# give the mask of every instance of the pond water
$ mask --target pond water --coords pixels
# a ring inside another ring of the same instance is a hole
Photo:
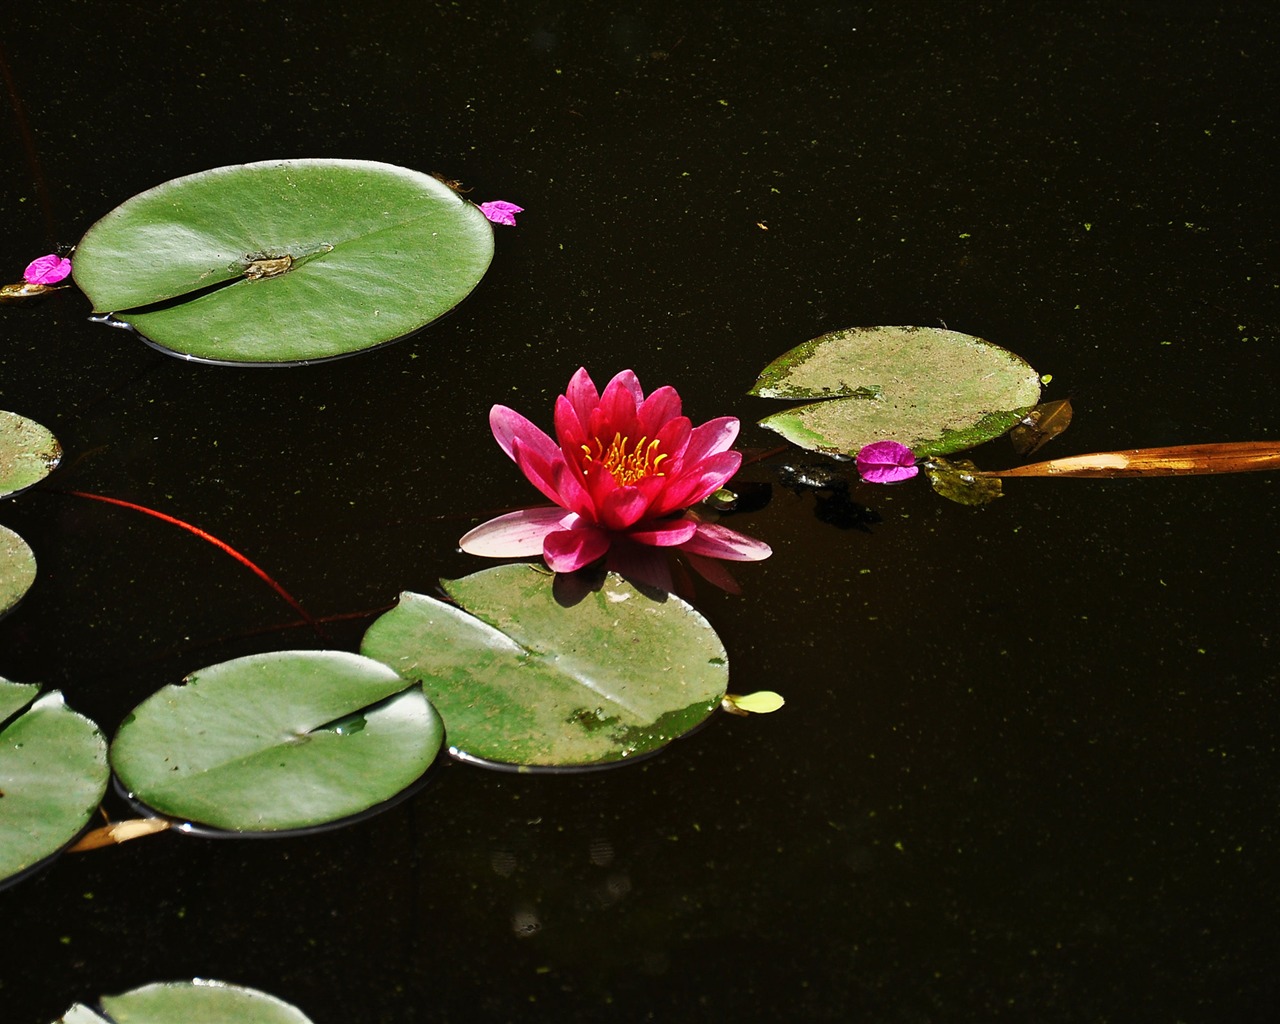
[[[462,3],[151,5],[69,2],[8,13],[2,41],[8,87],[0,158],[6,280],[131,195],[175,176],[226,164],[293,156],[361,157],[442,173],[527,208],[470,300],[419,335],[370,354],[305,368],[238,370],[185,363],[94,323],[77,292],[0,315],[0,405],[50,426],[68,453],[50,482],[0,507],[40,560],[37,585],[0,627],[0,676],[55,687],[110,733],[138,700],[200,666],[258,651],[319,645],[274,593],[224,554],[161,522],[64,493],[91,491],[158,508],[218,535],[254,559],[319,616],[347,650],[396,595],[483,568],[456,541],[478,519],[535,497],[489,436],[486,410],[500,401],[549,426],[551,403],[580,364],[601,380],[631,366],[648,387],[674,383],[694,419],[739,415],[748,448],[777,442],[755,424],[773,405],[744,395],[765,363],[808,337],[855,324],[940,324],[1008,346],[1053,378],[1045,397],[1072,397],[1076,422],[1045,454],[1276,437],[1277,16],[1269,4],[1112,3],[700,4]],[[50,1022],[72,1003],[162,979],[216,977],[273,992],[321,1024],[354,1021],[830,1020],[1256,1021],[1275,1008],[1280,518],[1275,474],[1126,481],[1017,480],[988,508],[953,506],[921,483],[853,491],[880,522],[844,530],[818,517],[816,496],[783,490],[765,462],[743,476],[775,484],[771,503],[733,524],[774,546],[771,560],[740,569],[741,597],[703,588],[694,599],[729,649],[732,691],[779,690],[785,710],[749,719],[723,717],[644,764],[591,775],[522,777],[448,763],[424,792],[362,825],[313,837],[225,842],[167,835],[60,861],[1,895],[0,1015],[7,1024]],[[1017,461],[1004,439],[972,453],[984,468]]]

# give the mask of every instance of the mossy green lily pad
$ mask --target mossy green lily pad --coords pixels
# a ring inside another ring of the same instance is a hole
[[[172,354],[213,363],[286,365],[349,355],[408,335],[452,309],[468,295],[486,272],[493,252],[492,227],[477,207],[428,174],[377,162],[327,159],[296,159],[228,166],[174,179],[131,198],[94,224],[79,243],[73,261],[74,278],[99,314],[136,329],[143,337]]]
[[[36,561],[33,551],[18,534],[0,524],[0,617],[11,610],[22,598],[35,580],[36,574]]]
[[[764,417],[759,423],[805,449],[851,457],[869,443],[888,440],[904,444],[918,457],[964,450],[1003,434],[1020,421],[1039,400],[1040,381],[1038,373],[1020,357],[983,339],[948,330],[926,327],[888,326],[845,329],[817,337],[782,355],[763,370],[750,393],[761,397],[808,401],[803,405]]]
[[[421,594],[403,593],[398,606],[374,622],[363,639],[361,652],[388,664],[405,677],[419,681],[444,718],[453,756],[499,768],[548,769],[603,767],[657,751],[704,721],[721,704],[728,679],[727,659],[721,641],[703,617],[677,597],[655,600],[612,573],[599,588],[571,606],[559,604],[550,574],[522,563],[488,569],[442,585],[456,606]]]
[[[209,1024],[310,1024],[310,1019],[295,1007],[275,997],[254,989],[218,981],[195,980],[191,981],[154,983],[113,996],[103,996],[100,1001],[100,1011],[80,1003],[75,1004],[60,1019],[67,1024]]]
[[[0,498],[8,497],[33,485],[46,477],[61,461],[62,449],[53,434],[41,424],[12,412],[0,410]]]

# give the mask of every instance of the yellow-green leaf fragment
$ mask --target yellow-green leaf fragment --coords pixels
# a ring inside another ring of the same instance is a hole
[[[785,701],[782,696],[772,691],[757,691],[746,695],[726,694],[721,707],[730,713],[741,715],[770,713],[778,710],[784,706]]]

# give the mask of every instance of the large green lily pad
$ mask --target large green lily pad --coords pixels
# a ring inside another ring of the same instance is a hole
[[[419,689],[381,663],[343,651],[284,651],[254,655],[210,666],[188,676],[182,685],[166,686],[135,708],[118,731],[109,749],[113,769],[136,799],[165,814],[236,831],[279,831],[336,822],[390,799],[417,780],[432,763],[443,741],[441,720]]]
[[[402,593],[398,606],[372,623],[363,640],[361,652],[386,663],[406,678],[419,680],[444,718],[453,756],[498,767],[549,768],[605,766],[658,750],[706,719],[723,700],[728,676],[726,653],[714,630],[690,605],[671,595],[658,602],[611,573],[600,588],[569,608],[557,603],[552,576],[527,564],[510,564],[441,584],[456,605],[414,593]]]
[[[487,270],[493,251],[493,229],[478,208],[429,175],[380,162],[300,158],[229,166],[174,179],[131,198],[94,224],[79,243],[73,261],[74,279],[100,313],[129,325],[154,344],[177,355],[213,363],[290,364],[347,355],[405,336],[450,310],[471,292]]]
[[[8,411],[0,410],[0,498],[7,497],[31,486],[43,479],[59,464],[62,454],[61,447],[53,434],[39,423]]]
[[[0,617],[16,605],[33,583],[36,575],[36,562],[33,551],[20,536],[4,526],[0,526]]]
[[[939,328],[888,326],[839,330],[811,340],[775,359],[761,373],[750,393],[761,397],[805,400],[822,399],[768,416],[759,422],[804,449],[853,456],[865,445],[888,439],[908,446],[916,456],[944,454],[972,447],[1002,434],[1015,425],[1040,398],[1039,374],[1016,354],[979,338]]]
[[[168,982],[151,984],[118,995],[101,997],[101,1014],[82,1004],[75,1004],[63,1015],[58,1024],[102,1024],[106,1020],[118,1024],[265,1024],[310,1024],[310,1019],[292,1005],[260,991],[219,981],[196,980],[189,982]]]
[[[0,880],[16,875],[58,852],[76,837],[99,805],[109,780],[105,740],[94,723],[66,706],[60,693],[55,690],[36,699],[25,713],[11,717],[31,699],[39,687],[0,680],[0,724],[11,718],[0,733]]]

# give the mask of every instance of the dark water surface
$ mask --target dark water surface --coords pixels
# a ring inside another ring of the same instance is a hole
[[[495,265],[467,304],[414,338],[357,359],[284,371],[188,365],[87,320],[78,293],[0,315],[0,404],[52,427],[68,456],[48,485],[0,506],[0,518],[36,549],[41,577],[20,608],[0,624],[0,676],[54,686],[110,732],[141,697],[205,664],[267,649],[317,645],[272,592],[222,553],[158,521],[55,492],[90,490],[164,509],[224,538],[264,566],[315,614],[363,613],[483,566],[455,549],[475,518],[536,497],[488,435],[486,409],[502,401],[549,425],[551,401],[581,363],[601,380],[630,365],[647,385],[676,384],[695,420],[738,414],[748,447],[774,443],[754,422],[772,407],[743,395],[764,363],[796,343],[839,326],[939,322],[1014,348],[1075,401],[1076,423],[1046,454],[1277,437],[1277,18],[1266,3],[506,4],[68,3],[7,12],[0,36],[30,138],[7,104],[0,116],[0,265],[9,276],[141,189],[209,166],[299,155],[369,158],[442,173],[528,208],[517,230],[498,229]],[[733,524],[773,544],[773,559],[741,570],[742,597],[703,592],[696,599],[728,646],[735,692],[774,688],[789,699],[779,715],[713,724],[643,766],[591,776],[520,778],[449,764],[429,790],[366,824],[313,838],[234,842],[164,836],[73,858],[0,895],[0,1020],[50,1022],[72,1002],[166,978],[214,977],[258,987],[295,1003],[317,1023],[424,1021],[1263,1021],[1280,999],[1277,860],[1280,515],[1275,474],[1125,482],[1012,480],[998,505],[966,510],[917,485],[854,492],[882,518],[869,532],[837,529],[815,517],[815,498],[778,489],[770,506]],[[1003,440],[973,453],[988,468],[1015,461]],[[368,616],[335,627],[340,645],[355,648]]]

